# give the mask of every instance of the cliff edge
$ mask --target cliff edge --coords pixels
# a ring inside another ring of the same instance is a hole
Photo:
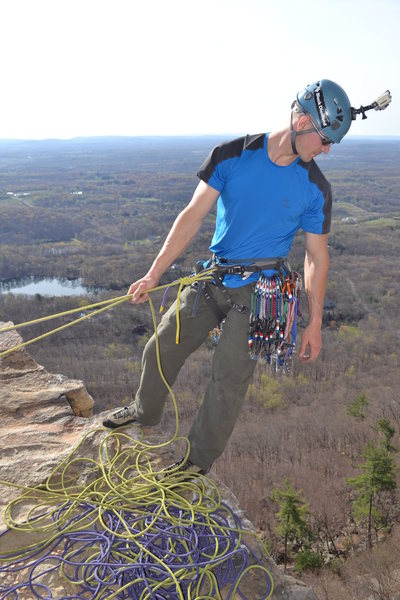
[[[102,415],[93,415],[94,401],[87,391],[82,381],[69,379],[63,375],[48,373],[43,366],[38,365],[23,348],[0,358],[0,417],[2,426],[0,430],[0,480],[16,486],[0,484],[0,533],[5,527],[3,517],[4,508],[11,499],[20,496],[23,486],[34,486],[43,483],[52,472],[81,442],[85,434],[100,427]],[[295,579],[285,576],[270,558],[265,555],[258,546],[255,538],[250,535],[247,542],[252,552],[271,574],[274,584],[273,600],[317,600],[314,592]],[[223,483],[218,481],[222,499],[242,521],[247,529],[254,530],[252,524],[247,520],[234,495]],[[0,333],[0,353],[21,343],[21,337],[15,330]],[[259,582],[250,583],[245,597],[254,600],[265,597],[265,590],[261,589]],[[88,458],[98,455],[98,448],[88,435],[80,450]],[[0,542],[0,552],[5,549],[1,546],[20,545],[21,539],[19,532],[12,532],[5,536],[6,542]],[[61,583],[54,578],[50,583],[53,598],[62,598],[66,591]],[[144,428],[146,437],[155,446],[160,443],[160,432],[152,428]],[[155,460],[170,461],[173,448],[164,451]],[[124,429],[131,435],[135,435],[135,427]],[[0,322],[0,330],[13,324]],[[25,534],[25,543],[29,545],[29,535]]]

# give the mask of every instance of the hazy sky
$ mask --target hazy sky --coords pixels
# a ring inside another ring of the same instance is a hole
[[[270,130],[287,122],[291,101],[305,85],[321,78],[336,80],[346,91],[353,106],[367,105],[388,88],[394,101],[383,113],[371,111],[366,121],[357,120],[350,129],[352,135],[400,135],[400,0],[230,0],[0,0],[1,111],[0,138],[36,138],[105,135],[148,135],[253,133]]]

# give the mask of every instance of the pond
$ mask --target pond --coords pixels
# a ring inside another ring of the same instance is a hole
[[[0,293],[6,293],[32,295],[39,294],[42,296],[77,296],[97,293],[102,290],[96,288],[86,287],[82,285],[82,279],[77,279],[69,280],[65,278],[41,278],[31,277],[13,280],[6,282],[0,282]]]

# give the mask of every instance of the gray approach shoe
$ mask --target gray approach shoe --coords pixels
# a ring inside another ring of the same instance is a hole
[[[103,426],[110,428],[116,428],[124,426],[132,423],[137,422],[136,412],[134,408],[130,406],[126,406],[121,408],[116,409],[114,412],[109,414],[108,418],[103,421]]]
[[[185,478],[189,479],[196,475],[205,475],[211,470],[211,466],[205,469],[201,468],[188,459],[182,458],[184,459],[179,460],[165,468],[163,470],[159,476],[160,479],[169,475],[177,475],[184,474]]]

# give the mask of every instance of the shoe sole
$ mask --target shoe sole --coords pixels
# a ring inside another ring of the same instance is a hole
[[[136,423],[137,422],[136,419],[132,419],[130,420],[123,422],[125,423],[118,424],[110,420],[107,420],[103,421],[103,426],[109,428],[113,429],[122,427],[128,425],[132,423]]]
[[[178,476],[182,477],[182,481],[186,479],[192,479],[196,477],[203,476],[207,475],[211,469],[211,465],[208,469],[191,470],[190,466],[186,464],[180,468],[170,466],[163,469],[157,478],[159,480],[169,476],[169,475]],[[191,466],[196,466],[192,464]]]

